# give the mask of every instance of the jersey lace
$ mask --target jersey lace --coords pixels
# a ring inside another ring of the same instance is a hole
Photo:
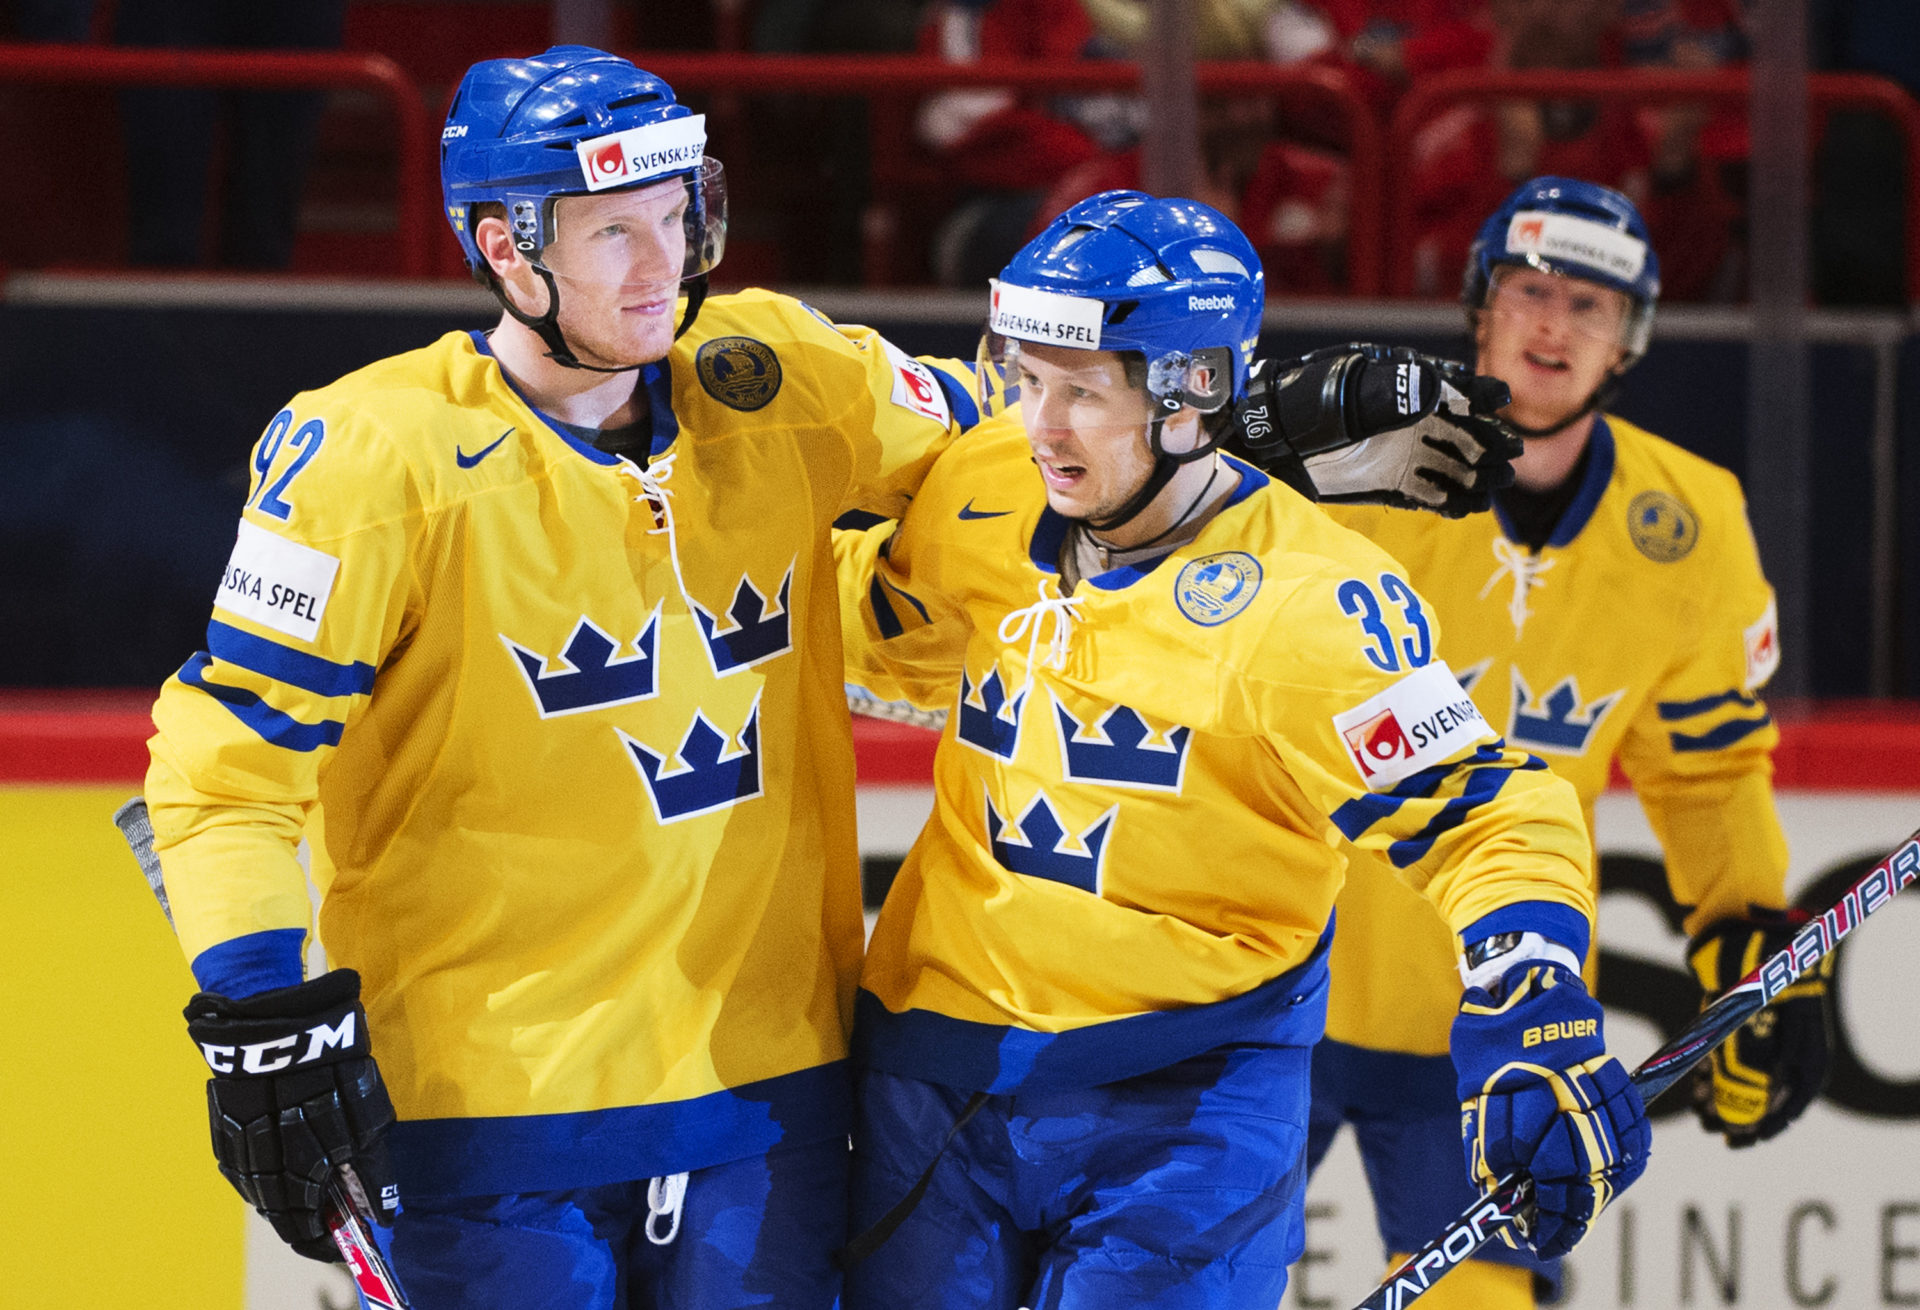
[[[1529,592],[1545,585],[1541,575],[1553,567],[1554,561],[1542,558],[1522,545],[1498,535],[1492,542],[1492,550],[1497,562],[1495,570],[1478,595],[1484,600],[1503,578],[1512,578],[1512,589],[1508,608],[1516,639],[1520,636],[1531,613],[1528,603]]]

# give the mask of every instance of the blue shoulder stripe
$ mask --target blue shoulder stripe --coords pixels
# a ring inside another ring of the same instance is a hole
[[[1752,709],[1759,704],[1758,699],[1744,694],[1738,689],[1728,691],[1688,701],[1666,702],[1657,702],[1656,707],[1659,718],[1666,721],[1676,721],[1695,716],[1727,704],[1733,704],[1745,709]]]
[[[1515,767],[1486,767],[1473,769],[1461,794],[1447,802],[1416,835],[1393,843],[1387,851],[1395,868],[1405,868],[1423,858],[1443,834],[1464,822],[1475,808],[1497,796],[1514,772],[1545,769],[1544,761],[1530,754],[1525,762]]]
[[[882,639],[892,639],[903,634],[904,628],[888,601],[885,587],[877,577],[870,583],[869,604]]]
[[[980,422],[979,408],[974,398],[959,381],[937,367],[930,369],[946,396],[954,418],[964,432]]]
[[[1771,724],[1770,714],[1764,714],[1756,719],[1732,719],[1700,734],[1690,734],[1675,732],[1669,734],[1672,749],[1677,752],[1704,752],[1726,748]]]
[[[258,735],[271,744],[294,751],[303,752],[338,744],[344,725],[343,721],[327,720],[317,724],[303,723],[268,705],[254,692],[206,680],[205,673],[212,659],[206,652],[197,652],[178,672],[183,684],[202,691],[217,700]]]
[[[294,687],[327,697],[368,694],[372,689],[376,669],[366,662],[339,663],[298,651],[215,620],[208,624],[209,651],[214,657]]]
[[[1385,792],[1365,795],[1346,802],[1336,809],[1330,817],[1336,826],[1349,841],[1354,841],[1376,824],[1397,812],[1408,799],[1429,799],[1454,769],[1492,763],[1500,758],[1501,751],[1498,745],[1483,745],[1468,760],[1434,766],[1411,775]]]

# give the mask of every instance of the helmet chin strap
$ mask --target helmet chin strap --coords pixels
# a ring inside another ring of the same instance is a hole
[[[530,265],[540,276],[548,290],[548,309],[541,315],[530,315],[515,305],[496,274],[488,265],[486,282],[509,315],[535,333],[547,347],[546,356],[563,367],[606,374],[629,372],[645,367],[648,361],[624,366],[596,366],[581,361],[566,341],[557,323],[560,294],[554,274],[542,264],[530,261]],[[691,328],[708,293],[708,275],[701,273],[682,281],[688,296],[687,312],[674,335],[675,342]]]
[[[1193,450],[1176,454],[1167,452],[1162,445],[1161,434],[1165,422],[1180,406],[1175,404],[1165,408],[1150,421],[1148,442],[1155,459],[1153,468],[1139,489],[1110,517],[1097,521],[1087,517],[1078,521],[1093,532],[1109,532],[1123,526],[1134,519],[1150,505],[1165,488],[1180,468],[1214,453],[1222,445],[1218,439],[1206,442]]]
[[[1618,374],[1609,374],[1578,408],[1566,416],[1548,425],[1536,427],[1525,425],[1503,415],[1500,421],[1513,432],[1525,438],[1543,438],[1559,433],[1589,414],[1594,413],[1610,404],[1618,390]]]

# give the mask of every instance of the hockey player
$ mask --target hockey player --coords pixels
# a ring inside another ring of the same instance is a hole
[[[702,301],[727,225],[721,168],[705,156],[703,125],[660,80],[600,51],[562,46],[537,57],[479,63],[459,85],[441,141],[446,208],[469,265],[504,307],[491,333],[456,333],[297,397],[268,424],[207,641],[160,693],[147,790],[166,882],[199,987],[188,1022],[210,1065],[213,1138],[222,1171],[302,1254],[331,1258],[317,1206],[332,1171],[356,1175],[403,1281],[423,1306],[828,1306],[838,1290],[851,1096],[845,1057],[861,943],[851,751],[828,524],[845,508],[896,516],[946,441],[977,417],[965,367],[912,360],[866,329],[836,328],[793,299],[756,291]],[[1432,480],[1447,456],[1414,426],[1398,432],[1406,489],[1443,505],[1483,495],[1500,453],[1462,439],[1464,484]],[[308,839],[330,972],[302,981],[308,899],[295,849]],[[1369,477],[1334,451],[1322,467],[1337,495]]]
[[[1463,295],[1480,371],[1506,381],[1514,399],[1503,415],[1527,440],[1514,487],[1496,494],[1496,514],[1454,522],[1388,510],[1339,508],[1333,514],[1409,565],[1411,582],[1446,618],[1440,651],[1511,746],[1537,753],[1577,788],[1588,819],[1616,761],[1633,786],[1665,851],[1673,895],[1687,910],[1691,966],[1708,993],[1734,982],[1790,933],[1782,886],[1787,854],[1771,796],[1769,755],[1777,736],[1758,694],[1778,663],[1775,613],[1734,475],[1603,411],[1616,379],[1645,352],[1659,289],[1659,264],[1632,202],[1590,182],[1543,176],[1520,186],[1482,226],[1467,266]],[[1340,899],[1328,1038],[1315,1052],[1313,1160],[1317,1163],[1343,1120],[1354,1124],[1388,1251],[1405,1255],[1434,1234],[1472,1199],[1455,1168],[1461,1088],[1446,1060],[1448,1028],[1462,990],[1447,925],[1376,860],[1356,860]],[[1775,1135],[1817,1096],[1827,1068],[1825,981],[1814,977],[1722,1048],[1694,1084],[1699,1117],[1736,1147]],[[1558,1263],[1493,1244],[1429,1293],[1432,1305],[1502,1310],[1533,1305],[1533,1271],[1558,1288]]]
[[[600,51],[564,48],[476,65],[459,85],[442,140],[446,205],[467,260],[505,310],[491,333],[456,333],[295,398],[266,430],[207,645],[162,690],[147,787],[166,881],[199,986],[188,1019],[210,1063],[216,1151],[223,1171],[303,1254],[331,1255],[314,1207],[329,1166],[351,1164],[385,1220],[397,1273],[422,1306],[829,1306],[837,1292],[849,1121],[845,1038],[862,941],[849,738],[828,524],[848,507],[897,514],[935,454],[972,415],[966,388],[861,329],[838,330],[793,299],[757,292],[701,300],[727,224],[722,170],[705,156],[703,123],[660,80]],[[308,898],[295,849],[306,834],[332,972],[301,981]]]
[[[1558,1250],[1645,1167],[1650,1139],[1639,1098],[1601,1041],[1600,1012],[1579,981],[1593,907],[1587,843],[1571,788],[1492,732],[1442,661],[1434,616],[1392,559],[1218,446],[1244,388],[1264,290],[1258,260],[1239,230],[1202,204],[1110,191],[1071,208],[1017,256],[994,286],[991,324],[1020,412],[990,419],[940,458],[902,521],[838,541],[850,675],[876,697],[951,711],[935,760],[935,810],[886,897],[863,970],[854,1034],[858,1081],[849,1308],[1179,1307],[1272,1308],[1301,1249],[1310,1048],[1322,1031],[1340,835],[1392,857],[1433,902],[1479,970],[1454,1036],[1476,1165],[1533,1171],[1542,1202],[1533,1240]]]

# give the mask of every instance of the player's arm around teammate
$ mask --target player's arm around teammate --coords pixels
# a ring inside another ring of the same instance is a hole
[[[368,1187],[400,1278],[422,1305],[830,1305],[838,1293],[850,1103],[845,1055],[861,942],[851,740],[844,710],[829,524],[846,507],[898,513],[936,455],[974,416],[956,376],[769,292],[704,297],[726,231],[723,174],[705,154],[704,124],[658,79],[603,51],[566,47],[470,69],[451,106],[441,155],[448,213],[469,265],[504,308],[491,333],[455,333],[292,400],[255,447],[253,484],[204,650],[161,690],[148,789],[160,860],[198,983],[188,1021],[211,1067],[215,1154],[238,1188],[302,1253],[328,1258],[317,1194],[344,1164]],[[303,982],[301,954],[310,914],[296,847],[308,838],[331,973]]]
[[[1388,856],[1474,941],[1511,932],[1517,943],[1487,987],[1487,1016],[1460,1041],[1493,1168],[1539,1166],[1544,1194],[1567,1226],[1581,1224],[1644,1167],[1648,1140],[1639,1105],[1581,1003],[1577,972],[1592,917],[1585,838],[1570,788],[1491,732],[1435,653],[1439,627],[1393,561],[1254,469],[1215,450],[1226,408],[1241,391],[1262,293],[1257,259],[1237,230],[1203,205],[1114,192],[1074,207],[1017,257],[997,284],[992,324],[1022,403],[943,455],[881,554],[876,534],[842,553],[845,626],[856,664],[910,651],[892,686],[935,704],[932,669],[958,671],[935,767],[935,811],[888,894],[864,969],[855,1029],[859,1079],[850,1307],[1272,1307],[1301,1245],[1307,1054],[1323,1023],[1330,906],[1342,872],[1337,833]]]

